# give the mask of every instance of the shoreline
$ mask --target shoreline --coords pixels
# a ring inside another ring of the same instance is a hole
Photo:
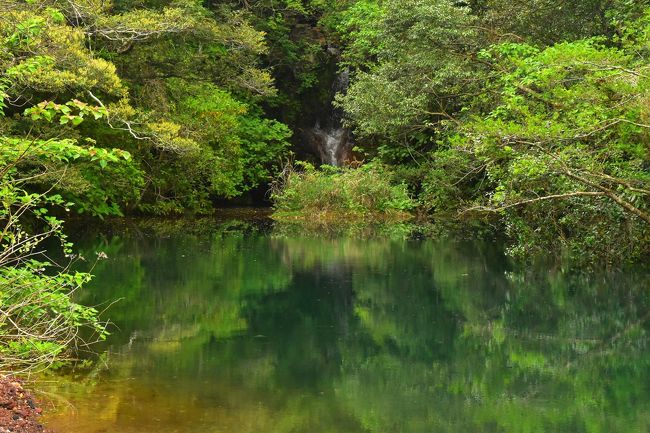
[[[23,381],[19,379],[9,376],[0,377],[0,433],[10,432],[23,433],[52,433],[52,431],[44,427],[39,421],[42,411],[30,392],[23,387]]]

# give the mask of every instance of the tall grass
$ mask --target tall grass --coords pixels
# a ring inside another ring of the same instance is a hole
[[[338,168],[330,166],[324,166],[318,169],[307,163],[300,163],[293,166],[287,166],[278,182],[273,187],[271,197],[274,203],[275,217],[281,219],[311,219],[319,221],[334,221],[343,217],[347,220],[373,219],[388,220],[397,220],[410,218],[410,211],[414,209],[415,203],[409,195],[405,184],[392,182],[392,174],[387,167],[374,163],[364,165],[358,168]]]

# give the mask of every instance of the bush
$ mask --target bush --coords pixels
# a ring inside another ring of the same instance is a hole
[[[80,328],[91,328],[93,340],[106,338],[105,326],[97,319],[97,309],[76,304],[71,295],[90,279],[90,275],[62,269],[45,260],[43,242],[50,238],[58,239],[65,253],[70,255],[70,245],[62,231],[62,222],[50,215],[44,206],[60,206],[65,203],[60,197],[29,193],[13,185],[11,176],[0,176],[0,367],[2,373],[15,373],[58,365],[70,355],[72,349],[86,343],[79,336]]]
[[[97,320],[97,309],[80,305],[72,301],[72,293],[91,278],[88,274],[78,273],[58,272],[54,275],[48,275],[44,272],[50,268],[51,264],[34,261],[20,267],[7,267],[0,269],[0,302],[3,306],[0,321],[0,371],[13,373],[56,366],[69,357],[72,347],[88,344],[78,334],[80,327],[89,327],[96,332],[92,339],[104,338],[106,334],[104,325]]]
[[[87,343],[78,335],[82,328],[90,329],[92,341],[106,337],[105,326],[97,319],[98,310],[75,303],[71,295],[90,279],[90,275],[71,271],[49,261],[46,240],[57,240],[66,257],[72,257],[71,247],[62,228],[62,221],[52,215],[51,210],[55,208],[62,212],[75,204],[50,191],[65,177],[66,171],[73,161],[97,166],[101,169],[120,162],[130,160],[130,155],[118,149],[111,150],[79,145],[76,140],[66,139],[0,135],[0,373],[15,373],[59,365],[71,355],[74,349]],[[75,100],[63,105],[45,101],[25,111],[34,120],[56,121],[60,124],[71,122],[76,126],[86,117],[100,118],[106,115],[105,109],[90,106]],[[28,190],[34,178],[53,179],[46,192],[40,193]],[[21,171],[21,163],[41,162],[41,172],[27,174]],[[2,115],[3,83],[0,79],[0,119]],[[85,204],[91,211],[100,201],[90,201]],[[95,213],[100,215],[109,208],[95,208]],[[57,171],[52,166],[64,168]]]
[[[280,180],[273,188],[271,196],[274,203],[275,216],[281,218],[298,218],[307,217],[322,220],[334,219],[344,215],[347,220],[373,217],[383,219],[407,219],[415,205],[408,193],[406,185],[402,183],[396,184],[392,182],[393,175],[386,166],[374,163],[368,164],[356,169],[325,166],[318,170],[308,163],[300,163],[301,171],[292,166],[288,166]]]

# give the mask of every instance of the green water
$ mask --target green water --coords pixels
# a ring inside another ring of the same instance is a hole
[[[119,298],[105,313],[114,323],[112,337],[101,347],[102,362],[92,370],[47,386],[48,425],[60,433],[217,433],[272,433],[579,432],[646,432],[650,430],[650,349],[647,344],[650,277],[643,271],[580,276],[538,264],[523,270],[508,265],[497,246],[489,242],[378,237],[319,235],[270,228],[267,223],[230,221],[168,224],[151,222],[103,232],[89,229],[77,242],[87,259],[102,250],[110,257],[95,267],[96,280],[80,296],[84,303],[105,306]]]

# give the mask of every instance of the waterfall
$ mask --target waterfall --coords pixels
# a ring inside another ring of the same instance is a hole
[[[318,138],[318,146],[322,164],[329,164],[335,166],[340,166],[342,163],[344,158],[343,151],[348,138],[348,131],[341,126],[330,126],[324,129],[320,125],[318,121],[313,130],[314,135]]]
[[[349,157],[352,145],[352,139],[351,134],[348,128],[344,127],[342,121],[343,113],[341,109],[332,106],[329,110],[324,119],[317,120],[315,126],[310,130],[314,148],[316,148],[321,159],[321,163],[336,166],[341,166]],[[338,93],[345,93],[349,84],[349,70],[345,69],[339,73],[332,87],[332,91],[335,96]]]

